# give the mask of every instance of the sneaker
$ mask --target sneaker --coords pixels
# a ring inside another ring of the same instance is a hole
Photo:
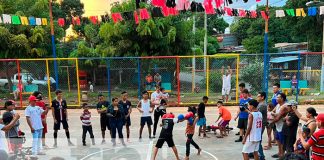
[[[53,146],[53,148],[57,148],[57,144],[55,143]]]
[[[242,142],[242,139],[238,139],[236,140],[234,141],[236,142]]]
[[[234,135],[240,135],[240,132],[239,132]]]
[[[106,144],[106,141],[104,140],[102,140],[101,144]]]
[[[83,143],[83,146],[86,146],[86,143]]]
[[[152,137],[153,139],[157,137],[155,136],[154,134]]]

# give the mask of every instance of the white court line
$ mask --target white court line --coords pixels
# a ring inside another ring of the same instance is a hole
[[[153,146],[153,141],[150,141],[148,149],[148,153],[146,159],[146,160],[150,160],[151,159]]]
[[[95,152],[85,156],[86,157],[84,157],[79,160],[85,160],[90,157],[96,154],[101,153],[105,151],[107,151],[117,149],[126,148],[124,147],[116,147],[114,148],[106,149],[99,151]],[[213,160],[218,160],[218,158],[211,153],[204,150],[202,150],[202,152],[207,154],[213,158],[215,159]],[[138,147],[140,145],[151,145],[151,142],[153,147],[153,141],[151,141],[150,144],[145,144],[131,145],[127,145],[127,147]],[[180,145],[176,145],[177,147],[181,147],[185,148],[185,146]],[[150,156],[149,160],[151,157],[151,155],[152,154],[147,154],[150,155]],[[152,146],[151,149],[152,151]]]

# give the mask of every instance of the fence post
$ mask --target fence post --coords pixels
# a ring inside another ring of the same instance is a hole
[[[20,91],[19,94],[20,102],[20,106],[23,107],[22,100],[22,92],[23,88],[22,86],[22,90],[21,91],[20,88],[21,84],[23,86],[22,83],[23,83],[21,79],[20,70],[20,65],[19,60],[16,60],[18,73],[18,83],[16,87],[16,91],[18,88]],[[10,88],[9,89],[10,91]]]
[[[140,58],[137,58],[137,64],[138,78],[137,76],[138,80],[138,98],[140,101],[141,97],[141,71],[140,67],[141,69],[140,64]]]
[[[107,79],[108,83],[107,88],[108,86],[107,90],[108,88],[108,98],[107,96],[108,100],[106,101],[110,102],[111,100],[111,89],[110,74],[110,59],[107,59],[106,61],[107,65],[106,63],[107,69]]]
[[[269,66],[268,65],[269,61],[268,63],[269,56],[266,49],[265,48],[264,59],[264,66],[263,73],[264,71],[263,76],[263,90],[266,94],[267,96],[268,97],[268,72],[269,68],[268,68]],[[264,99],[266,100],[266,103],[268,99],[269,98]]]
[[[239,66],[240,62],[240,55],[237,55],[237,64],[236,69],[237,67],[236,72],[236,103],[239,103],[239,91],[238,93],[239,87],[239,68],[240,64]]]
[[[296,95],[296,101],[298,102],[299,91],[299,87],[300,73],[300,66],[301,54],[302,53],[298,52],[298,64],[297,68],[298,66],[297,76],[297,80]]]
[[[177,96],[178,94],[177,98],[178,102],[178,107],[180,104],[181,99],[180,96],[180,59],[177,55],[176,60],[176,70],[177,84]]]
[[[48,92],[49,102],[50,104],[52,100],[51,99],[51,88],[50,84],[51,86],[50,82],[51,84],[50,79],[49,66],[48,59],[46,59],[46,68],[47,76],[47,80]]]
[[[206,96],[209,96],[209,65],[210,67],[209,62],[209,56],[205,56],[206,60],[206,66],[207,64],[206,69]]]
[[[79,75],[79,69],[78,62],[78,58],[75,59],[76,66],[77,80],[77,84],[78,98],[78,104],[79,102],[78,106],[81,106],[81,94],[80,90]]]

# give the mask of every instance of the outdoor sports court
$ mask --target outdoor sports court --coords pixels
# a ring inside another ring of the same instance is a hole
[[[138,135],[140,119],[140,115],[137,110],[133,110],[131,117],[132,122],[131,131],[131,137],[130,142],[125,141],[127,146],[123,146],[117,139],[117,146],[113,147],[111,142],[106,138],[106,144],[101,144],[101,135],[99,121],[99,116],[95,109],[91,109],[92,117],[92,122],[94,133],[96,140],[96,145],[92,146],[88,133],[87,136],[87,146],[82,146],[81,138],[82,132],[81,123],[79,117],[82,111],[81,109],[71,109],[69,112],[69,121],[71,138],[75,146],[69,147],[66,140],[64,130],[60,130],[58,133],[58,148],[45,150],[46,156],[39,156],[39,160],[47,160],[53,157],[60,157],[69,160],[118,160],[147,160],[151,159],[153,149],[157,140],[157,138],[150,140],[148,137],[148,132],[146,127],[143,129],[143,140],[139,142]],[[191,150],[190,159],[197,160],[211,160],[215,159],[222,160],[242,159],[242,143],[237,143],[233,142],[238,138],[234,135],[239,131],[236,127],[237,123],[232,120],[229,125],[235,129],[230,132],[229,136],[224,138],[216,138],[213,132],[208,134],[209,138],[201,139],[195,134],[194,139],[196,142],[203,150],[200,156],[196,155],[197,151],[191,145]],[[186,140],[185,133],[185,127],[186,123],[182,122],[175,125],[173,133],[174,139],[176,145],[181,159],[183,159],[185,155],[185,144]],[[174,155],[171,149],[167,147],[166,142],[161,150],[159,150],[157,160],[168,160],[175,159]],[[218,115],[218,111],[217,107],[207,107],[206,110],[207,124],[215,124]],[[25,147],[31,146],[31,134],[22,111],[18,111],[21,113],[21,129],[26,133],[27,141]],[[50,112],[47,119],[48,125],[48,132],[46,142],[50,148],[53,144],[53,120]],[[176,115],[186,113],[187,107],[181,107],[179,108],[174,107],[166,109],[168,112],[172,112]],[[265,151],[266,159],[271,159],[271,156],[277,152],[277,145],[270,150]],[[232,114],[235,115],[237,106],[228,106]],[[313,106],[320,112],[324,112],[324,108],[322,105]],[[303,115],[308,105],[298,106]],[[125,126],[123,133],[125,138],[126,133]],[[159,127],[157,133],[158,136],[161,129]],[[264,140],[266,137],[266,133],[263,134]],[[105,136],[109,137],[108,131]]]

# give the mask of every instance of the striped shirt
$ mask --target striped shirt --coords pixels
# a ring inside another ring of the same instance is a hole
[[[324,130],[323,128],[314,133],[308,141],[308,145],[309,143],[312,147],[312,159],[315,160],[323,160],[324,158]]]
[[[91,126],[91,121],[90,120],[91,116],[91,112],[87,111],[84,111],[80,117],[81,121],[83,126]]]

